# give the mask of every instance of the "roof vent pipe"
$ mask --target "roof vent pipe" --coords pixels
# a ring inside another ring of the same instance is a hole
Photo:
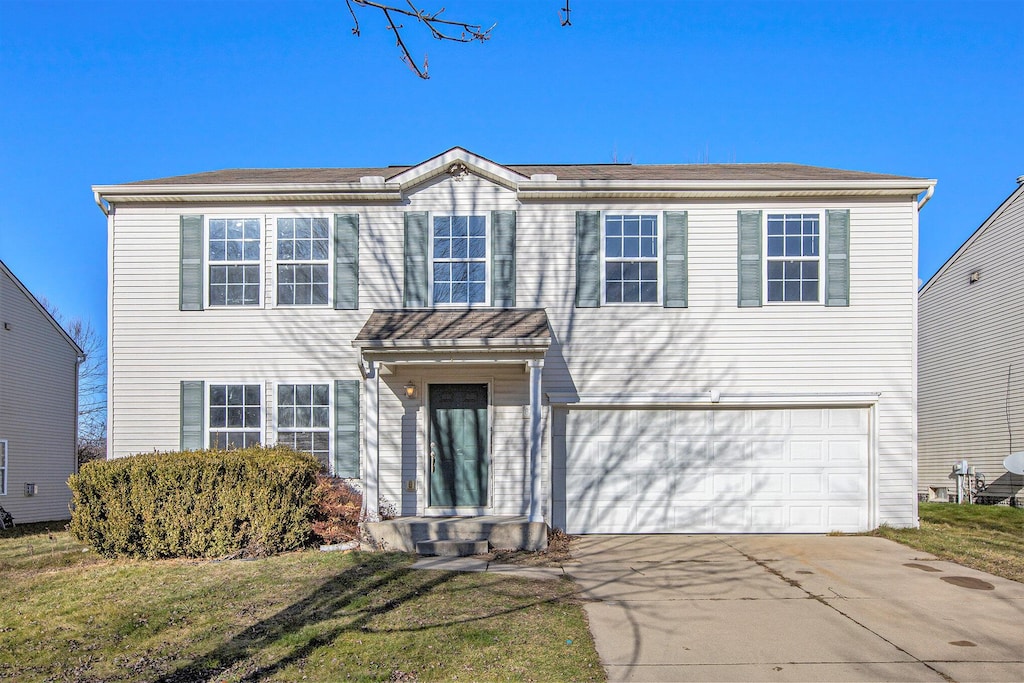
[[[1024,175],[1017,177],[1016,181],[1018,185],[1024,185]]]

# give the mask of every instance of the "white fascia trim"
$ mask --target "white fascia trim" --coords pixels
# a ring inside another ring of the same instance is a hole
[[[426,161],[392,177],[388,183],[398,183],[403,191],[430,178],[444,173],[453,164],[461,162],[477,174],[509,188],[514,189],[528,178],[501,165],[459,147],[454,147],[446,152]]]
[[[568,393],[548,393],[547,397],[550,404],[579,408],[609,407],[618,408],[728,407],[819,407],[824,406],[857,407],[869,407],[878,403],[881,393],[855,393],[767,394],[717,394],[710,391],[687,394],[633,394],[599,393],[572,394]]]
[[[908,180],[818,180],[763,181],[759,180],[727,181],[686,181],[664,180],[636,181],[524,181],[519,183],[519,199],[524,200],[551,199],[605,198],[654,199],[679,198],[720,198],[878,196],[915,197],[935,185],[935,180],[913,179]]]

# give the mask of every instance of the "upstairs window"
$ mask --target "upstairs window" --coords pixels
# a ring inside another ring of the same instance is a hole
[[[441,216],[433,218],[432,247],[433,304],[484,304],[487,300],[487,217],[480,215],[469,216]]]
[[[820,301],[821,243],[820,216],[816,213],[768,214],[766,244],[767,302],[816,302]]]
[[[261,407],[261,384],[210,384],[209,389],[209,447],[222,449],[242,448],[261,444],[262,412]]]
[[[256,306],[260,304],[260,286],[261,232],[259,219],[210,219],[209,224],[208,252],[209,256],[209,306]]]
[[[280,384],[277,389],[277,425],[278,443],[287,445],[298,451],[307,452],[318,458],[326,467],[330,467],[330,386],[326,384]]]
[[[659,303],[659,240],[657,215],[610,215],[604,215],[603,247],[604,253],[604,303]]]
[[[330,224],[328,218],[279,218],[277,222],[277,304],[282,305],[327,305],[329,301],[329,284]]]

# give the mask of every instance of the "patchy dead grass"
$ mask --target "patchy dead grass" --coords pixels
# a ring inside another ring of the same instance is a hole
[[[553,529],[548,532],[548,546],[545,550],[539,551],[509,550],[494,550],[478,557],[495,563],[537,567],[561,567],[570,562],[572,557],[572,543],[576,537],[568,535],[560,529]]]
[[[917,529],[896,529],[882,526],[875,534],[933,554],[941,558],[1012,580],[1024,582],[1024,509],[1003,506],[961,505],[950,503],[920,503],[921,528]]]
[[[0,601],[6,614],[0,627],[0,679],[100,681],[293,680],[321,681],[542,680],[600,680],[604,677],[583,612],[575,597],[572,581],[534,581],[491,573],[467,574],[409,569],[413,557],[402,554],[296,552],[252,561],[106,560],[86,551],[63,530],[42,529],[34,533],[0,536]]]

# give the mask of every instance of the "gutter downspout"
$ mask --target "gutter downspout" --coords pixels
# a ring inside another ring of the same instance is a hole
[[[100,194],[98,191],[94,191],[94,200],[97,205],[103,213],[104,215],[109,217],[109,207],[104,204]]]
[[[74,413],[75,417],[74,424],[74,464],[73,473],[79,474],[79,433],[80,420],[79,411],[80,389],[80,374],[81,368],[87,358],[87,354],[81,353],[76,356],[75,376],[74,407]]]
[[[934,193],[935,185],[930,185],[927,190],[924,197],[917,202],[917,208],[918,212],[929,202],[932,197]]]

